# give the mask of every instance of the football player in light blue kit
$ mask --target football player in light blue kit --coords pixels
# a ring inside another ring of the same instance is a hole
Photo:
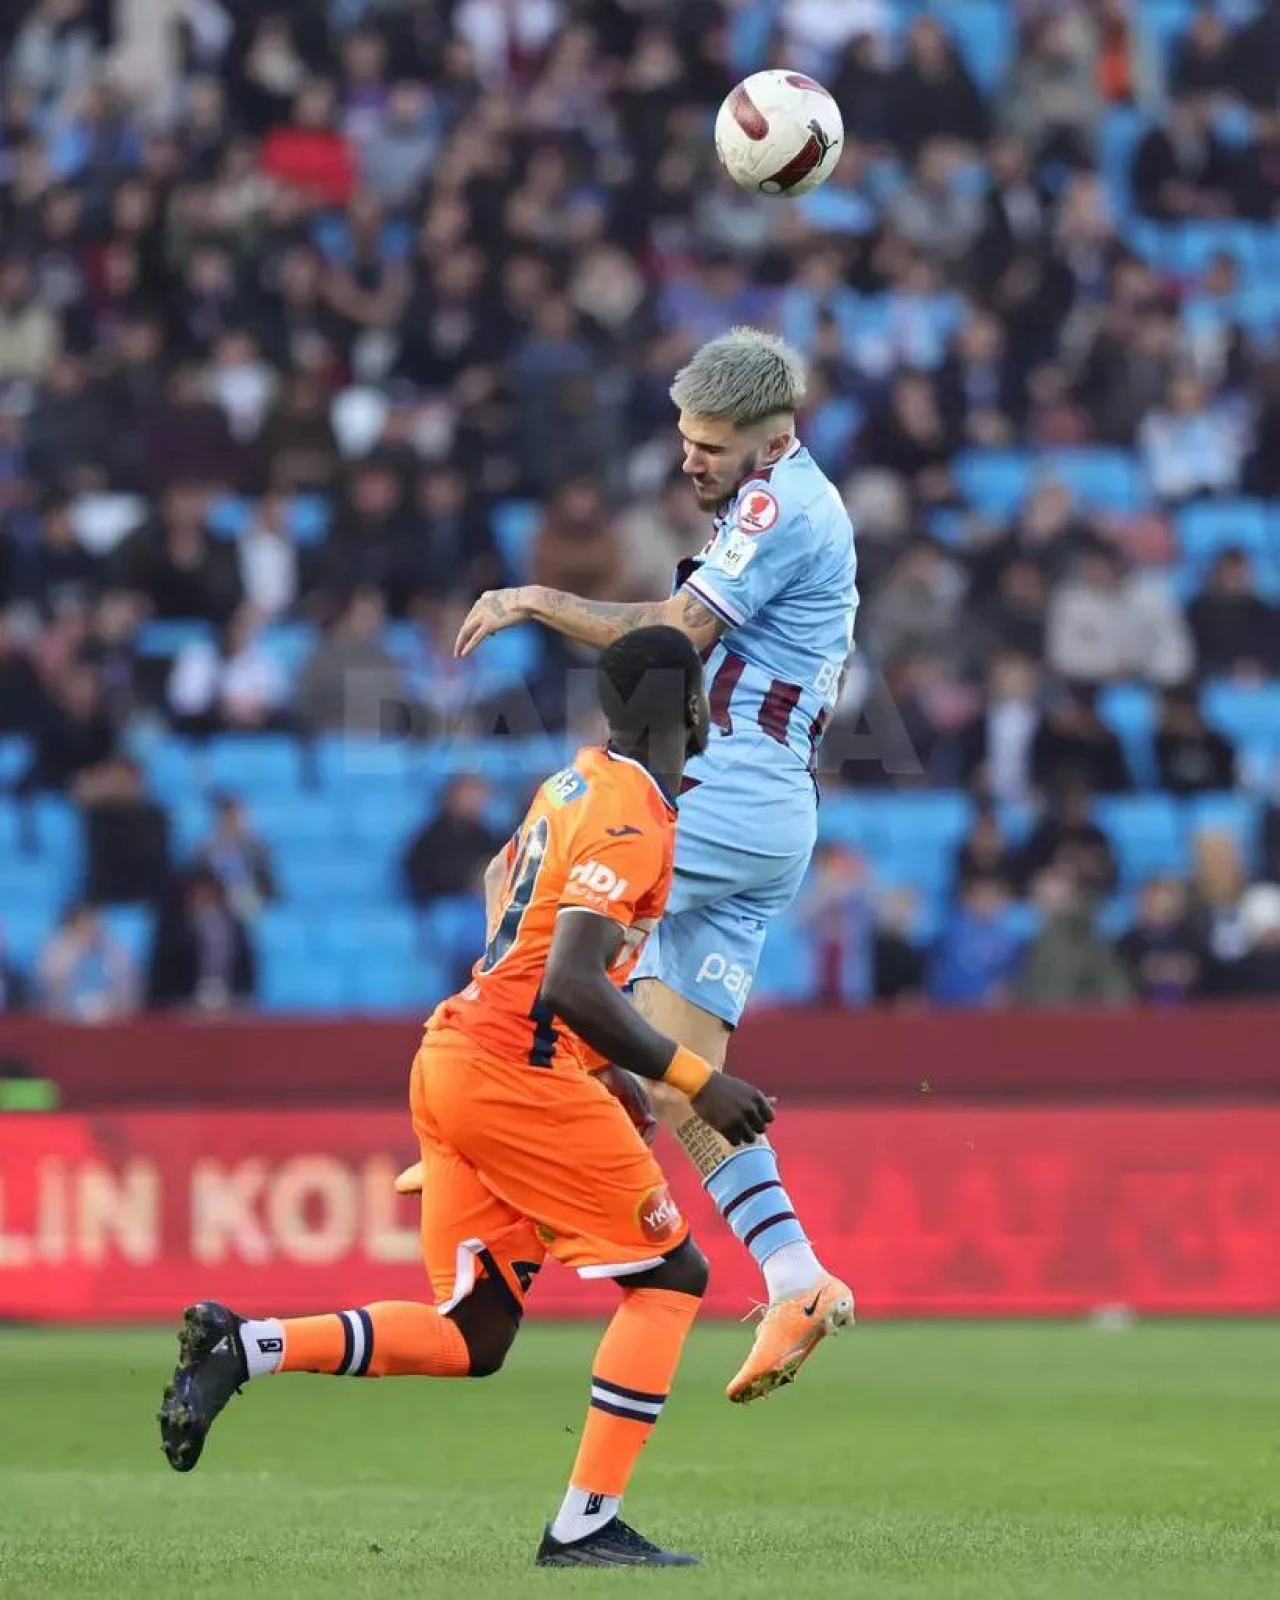
[[[634,1003],[654,1024],[719,1067],[747,1000],[770,921],[792,904],[816,841],[815,753],[840,690],[852,643],[857,597],[853,529],[840,496],[795,435],[796,414],[804,398],[804,363],[788,345],[759,329],[739,328],[701,348],[672,384],[687,473],[699,506],[714,516],[712,535],[698,557],[681,564],[672,598],[652,604],[600,604],[539,586],[489,592],[477,602],[459,634],[458,653],[466,656],[488,635],[532,618],[585,645],[601,648],[634,628],[663,623],[681,628],[705,653],[714,732],[706,754],[689,762],[679,803],[674,882],[666,914],[650,938],[635,974]],[[736,1152],[696,1117],[684,1097],[659,1085],[657,1113],[686,1148],[723,1216],[762,1268],[771,1300],[748,1360],[727,1388],[730,1399],[746,1403],[790,1381],[824,1336],[853,1320],[853,1294],[820,1264],[781,1182],[775,1152],[765,1141]]]

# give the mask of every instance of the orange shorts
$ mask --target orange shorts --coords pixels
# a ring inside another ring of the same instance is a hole
[[[688,1237],[689,1226],[672,1199],[662,1170],[621,1106],[595,1078],[585,1073],[498,1062],[479,1054],[465,1035],[443,1031],[427,1035],[412,1065],[410,1103],[423,1163],[422,1250],[437,1301],[454,1305],[466,1296],[480,1272],[505,1282],[519,1304],[548,1253],[586,1278],[624,1277],[655,1267]]]

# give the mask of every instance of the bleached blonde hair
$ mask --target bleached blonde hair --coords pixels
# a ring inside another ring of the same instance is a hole
[[[669,392],[675,406],[691,415],[728,420],[741,428],[778,414],[794,414],[804,402],[807,381],[805,364],[800,354],[779,337],[753,327],[740,326],[701,347],[675,377]]]

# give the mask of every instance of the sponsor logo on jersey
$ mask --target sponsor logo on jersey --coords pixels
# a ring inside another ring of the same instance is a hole
[[[587,782],[576,769],[571,767],[563,770],[549,778],[543,785],[543,791],[553,809],[561,809],[587,792]]]
[[[739,577],[760,549],[753,537],[735,530],[708,564],[711,569],[722,572],[731,578]]]
[[[638,1218],[641,1231],[648,1242],[659,1245],[669,1241],[680,1227],[682,1220],[680,1211],[670,1192],[669,1187],[665,1184],[647,1194],[639,1206]]]
[[[724,954],[712,951],[705,956],[697,973],[695,983],[723,984],[729,994],[745,1002],[753,983],[753,975],[743,964],[728,961]]]
[[[736,524],[738,529],[749,535],[757,535],[768,531],[778,521],[779,507],[776,498],[769,490],[761,488],[750,488],[743,495],[736,508]]]
[[[580,863],[571,869],[568,880],[570,884],[592,894],[600,896],[611,902],[621,899],[628,887],[628,881],[619,877],[611,868],[592,859],[584,863]]]

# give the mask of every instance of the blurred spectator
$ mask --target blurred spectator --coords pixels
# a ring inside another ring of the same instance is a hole
[[[1239,488],[1245,450],[1237,426],[1221,406],[1210,405],[1203,383],[1192,373],[1183,369],[1173,375],[1164,408],[1151,411],[1140,427],[1138,440],[1147,477],[1157,497],[1166,504],[1177,505],[1202,496],[1228,493]]]
[[[1079,10],[1069,9],[1027,23],[1005,93],[1005,121],[1007,130],[1023,144],[1038,167],[1053,164],[1084,166],[1091,160],[1100,110],[1100,95],[1094,72],[1090,26]]]
[[[941,399],[948,426],[973,446],[994,447],[1008,446],[1014,441],[1016,424],[1026,415],[1020,378],[1008,356],[1007,339],[1000,321],[987,310],[973,309],[957,334],[951,352],[939,375]]]
[[[1043,919],[1040,930],[1028,948],[1025,967],[1017,990],[1020,1003],[1031,1006],[1058,1007],[1123,1004],[1132,997],[1131,985],[1121,960],[1094,928],[1091,895],[1081,887],[1071,870],[1058,867],[1042,873],[1033,887],[1034,899]]]
[[[1136,307],[1109,305],[1098,319],[1096,335],[1091,339],[1078,382],[1078,396],[1090,415],[1096,439],[1104,443],[1131,448],[1148,413],[1164,403],[1177,363],[1181,330],[1168,305],[1144,303]]]
[[[1046,812],[1024,843],[1019,860],[1019,878],[1024,891],[1049,871],[1069,878],[1069,888],[1093,899],[1101,899],[1114,890],[1119,875],[1109,838],[1092,818],[1092,798],[1089,788],[1077,778],[1068,778],[1053,789]]]
[[[194,866],[219,880],[234,915],[245,921],[251,920],[265,904],[276,899],[278,892],[267,847],[252,829],[243,801],[236,795],[222,793],[214,797],[215,820],[212,832],[196,853]]]
[[[1222,12],[1216,5],[1203,3],[1196,6],[1187,30],[1173,47],[1170,86],[1180,101],[1190,97],[1221,95],[1233,88],[1232,37],[1230,28]]]
[[[210,397],[204,376],[196,365],[182,365],[172,374],[161,393],[144,406],[139,429],[142,480],[152,493],[168,497],[193,498],[199,488],[233,489],[239,486],[243,458],[224,410]]]
[[[413,501],[413,528],[404,566],[409,586],[415,594],[479,592],[503,582],[503,566],[491,532],[490,508],[462,471],[447,465],[423,469],[417,477]]]
[[[975,879],[998,880],[1011,884],[1017,876],[1018,862],[1017,854],[1004,833],[997,811],[990,803],[979,806],[972,827],[957,853],[955,871],[956,885],[960,887]]]
[[[259,502],[248,524],[237,541],[237,555],[240,581],[245,600],[253,612],[268,620],[291,611],[299,593],[299,555],[289,529],[287,501],[281,495],[269,495]]]
[[[12,597],[40,605],[50,614],[66,606],[85,606],[94,599],[101,580],[102,562],[81,545],[75,530],[72,504],[67,498],[52,496],[46,502],[39,518],[39,540],[28,548],[16,550],[13,566]]]
[[[943,504],[955,493],[948,466],[960,443],[946,422],[933,381],[924,374],[906,372],[893,379],[887,405],[871,418],[860,442],[861,459],[905,478],[914,495],[927,504]]]
[[[1083,518],[1069,489],[1052,475],[1039,477],[1008,532],[980,550],[975,564],[974,589],[984,599],[997,587],[1001,573],[1010,563],[1022,559],[1033,561],[1050,583],[1057,583],[1068,571],[1078,556],[1094,543],[1089,523]],[[1037,660],[1043,652],[1039,642],[1033,652]]]
[[[178,485],[165,492],[157,519],[127,537],[116,552],[115,577],[120,586],[141,595],[157,618],[227,622],[240,602],[240,584],[234,547],[210,537],[205,522],[205,497],[195,485]]]
[[[487,785],[479,778],[461,777],[451,782],[444,793],[438,813],[420,829],[409,844],[404,860],[404,875],[408,895],[415,905],[426,906],[438,899],[475,893],[487,866],[506,841],[485,819],[491,796]]]
[[[1062,691],[1048,707],[1032,742],[1031,763],[1032,778],[1039,789],[1049,791],[1075,783],[1101,794],[1123,793],[1133,786],[1122,745],[1114,732],[1099,716],[1093,691],[1084,687]]]
[[[401,612],[409,596],[404,591],[404,575],[410,564],[414,529],[401,476],[393,462],[378,457],[355,466],[332,532],[308,565],[307,590],[322,597],[331,609],[335,601],[358,588],[378,588],[392,608]]]
[[[797,923],[807,937],[813,969],[813,996],[821,1003],[834,1006],[867,1004],[876,992],[875,916],[866,858],[842,845],[824,842],[815,852],[813,865],[796,912]]]
[[[37,298],[36,286],[27,264],[18,258],[0,264],[0,384],[18,381],[37,382],[44,377],[60,352],[61,340],[58,319],[52,310]]]
[[[1134,152],[1131,183],[1139,211],[1155,220],[1172,221],[1230,216],[1238,209],[1238,166],[1224,142],[1215,134],[1212,121],[1213,103],[1208,97],[1195,96],[1176,101],[1169,114],[1167,127],[1153,127],[1143,138]]]
[[[29,985],[23,973],[11,960],[3,928],[0,924],[0,1015],[12,1015],[26,1011],[30,1001]]]
[[[882,662],[917,653],[946,657],[959,649],[958,626],[965,588],[962,572],[946,550],[932,540],[920,539],[909,545],[885,579],[877,587],[861,623],[860,643],[874,658]]]
[[[223,884],[212,871],[197,867],[175,882],[157,920],[150,956],[147,984],[147,1004],[156,1010],[188,1007],[205,1011],[221,1011],[252,999],[256,985],[256,960],[244,920],[233,910]]]
[[[928,974],[926,957],[917,940],[916,931],[920,912],[915,895],[910,888],[903,887],[883,892],[878,902],[875,947],[875,1000],[882,1004],[910,1005],[923,1002]]]
[[[124,1017],[135,1009],[138,997],[136,973],[126,949],[109,934],[97,910],[90,904],[78,904],[69,910],[39,957],[37,969],[41,1009],[52,1016],[76,1022],[100,1022]]]
[[[949,145],[936,139],[922,147],[913,177],[890,206],[890,221],[901,237],[914,248],[944,262],[958,262],[966,257],[980,231],[982,218],[980,197],[963,184],[963,175]]]
[[[295,695],[295,709],[302,724],[312,732],[331,731],[349,735],[394,734],[402,730],[407,713],[405,685],[400,667],[380,641],[386,620],[385,604],[378,590],[364,589],[356,593],[339,619],[331,625],[301,670]]]
[[[1047,214],[1045,197],[1032,171],[1028,150],[1016,137],[1000,137],[992,142],[989,160],[990,181],[986,192],[982,225],[975,251],[975,275],[983,282],[996,282],[1003,278],[1023,249],[1037,247],[1044,233]]]
[[[1236,757],[1232,746],[1221,733],[1209,727],[1204,718],[1194,689],[1168,689],[1162,693],[1155,743],[1157,770],[1161,788],[1179,796],[1234,789],[1236,779]]]
[[[1167,588],[1143,574],[1127,571],[1122,555],[1113,547],[1098,543],[1081,551],[1072,572],[1051,597],[1047,621],[1047,656],[1052,669],[1068,681],[1098,685],[1135,676],[1162,685],[1184,682],[1194,668],[1194,647],[1188,626]]]
[[[1028,802],[1033,792],[1033,754],[1040,717],[1038,701],[1039,671],[1032,658],[1008,651],[993,658],[989,669],[986,700],[983,711],[960,734],[959,778],[990,801],[1017,804]]]
[[[50,687],[37,703],[31,728],[35,744],[35,757],[19,785],[19,793],[72,788],[113,756],[116,748],[116,732],[104,707],[101,685],[92,668],[73,664]]]
[[[1198,932],[1211,958],[1209,981],[1216,993],[1222,989],[1222,969],[1243,957],[1247,948],[1247,935],[1241,916],[1241,904],[1247,882],[1246,871],[1236,839],[1230,832],[1208,829],[1197,832],[1193,840],[1192,913]]]
[[[621,568],[617,579],[619,598],[630,601],[650,600],[669,591],[679,562],[693,555],[706,541],[706,515],[699,510],[683,473],[676,471],[665,480],[659,499],[630,507],[619,516],[616,524],[620,550]]]
[[[203,735],[220,732],[250,733],[286,727],[285,706],[288,685],[277,661],[261,641],[262,619],[248,608],[242,608],[224,628],[216,643],[200,638],[185,646],[176,659],[168,682],[167,699],[176,726],[185,732]]]
[[[1103,100],[1110,105],[1151,105],[1159,98],[1162,88],[1158,47],[1154,48],[1150,35],[1128,0],[1100,0],[1096,17],[1096,82]]]
[[[1244,952],[1238,960],[1224,965],[1219,971],[1217,993],[1235,998],[1273,1001],[1280,996],[1280,887],[1273,883],[1260,883],[1250,888],[1242,899],[1240,913],[1244,937]]]
[[[1233,673],[1259,678],[1280,664],[1280,614],[1257,593],[1249,555],[1237,546],[1221,551],[1211,567],[1204,587],[1190,604],[1187,615],[1201,669],[1207,674]]]
[[[930,965],[928,992],[933,1003],[944,1005],[994,1007],[1012,1000],[1025,941],[1007,883],[998,877],[972,877],[961,886],[957,905],[947,917]]]
[[[890,83],[888,131],[892,140],[908,159],[914,159],[929,141],[937,139],[975,146],[985,144],[990,128],[990,113],[951,38],[935,18],[918,16],[908,33],[904,58]]]
[[[335,484],[341,460],[324,386],[314,372],[302,366],[290,375],[277,401],[267,416],[258,440],[258,455],[266,463],[269,486],[278,493],[325,491]],[[295,328],[294,337],[304,336]]]
[[[356,177],[355,159],[348,141],[336,127],[336,108],[332,87],[323,81],[313,80],[300,86],[289,123],[272,127],[262,143],[260,160],[263,173],[278,184],[301,190],[310,202],[341,208],[351,199]],[[282,85],[295,75],[289,68],[276,81]]]
[[[615,595],[622,579],[623,559],[620,537],[610,519],[600,489],[588,479],[577,479],[564,485],[552,499],[534,541],[532,557],[533,582],[576,593],[591,599],[612,599]]]
[[[1191,919],[1186,886],[1175,878],[1150,880],[1142,889],[1135,925],[1119,940],[1118,951],[1128,969],[1134,992],[1147,1005],[1179,1005],[1197,996],[1204,977],[1204,952]]]
[[[79,788],[84,818],[86,857],[85,897],[97,906],[159,901],[169,874],[169,818],[161,807],[146,796],[142,772],[136,761],[117,757],[86,777]]]

